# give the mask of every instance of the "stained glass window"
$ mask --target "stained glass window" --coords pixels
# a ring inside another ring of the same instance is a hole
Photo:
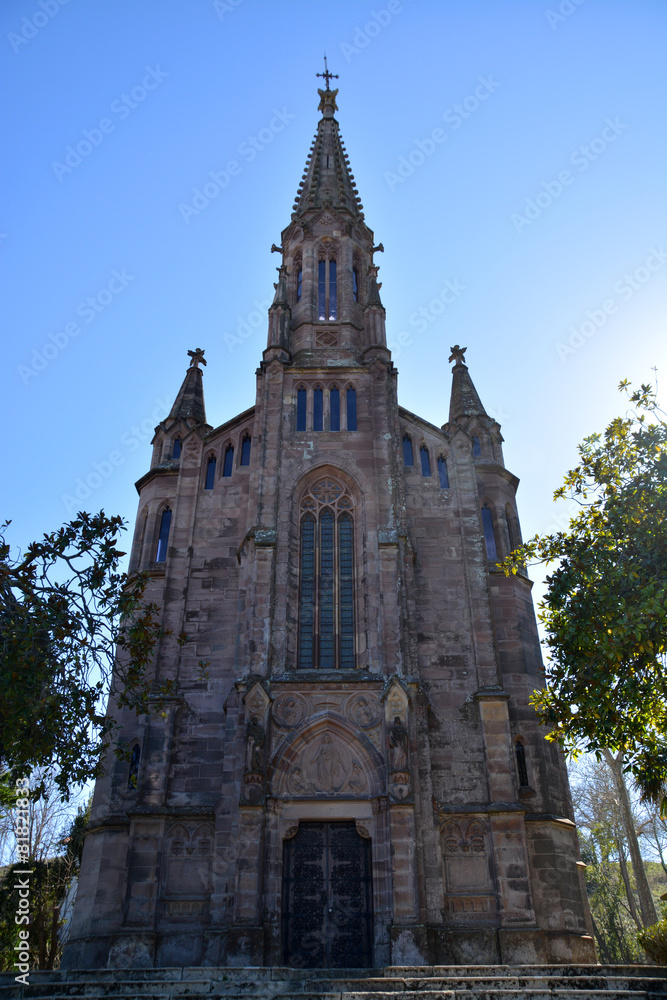
[[[338,388],[331,388],[329,395],[329,429],[332,431],[340,431],[340,394]]]
[[[156,562],[166,562],[169,535],[172,512],[168,507],[162,513],[161,517],[156,558]]]
[[[243,466],[248,466],[250,463],[251,439],[249,435],[245,435],[242,441],[240,465]]]
[[[323,431],[323,392],[322,388],[318,387],[314,389],[313,408],[313,431]]]
[[[297,392],[297,431],[306,431],[307,400],[307,390],[304,388],[299,388]]]
[[[403,449],[404,465],[410,467],[414,465],[413,451],[412,442],[409,436],[406,435],[403,440]]]
[[[482,452],[481,451],[481,444],[480,440],[478,436],[473,436],[472,442],[473,444],[473,457],[480,457]]]
[[[422,446],[420,449],[420,453],[422,476],[427,477],[431,477],[431,468],[429,452],[427,446]]]
[[[297,302],[301,300],[302,296],[302,283],[303,273],[301,267],[299,267],[297,278]]]
[[[446,459],[444,457],[440,456],[437,461],[437,465],[438,471],[440,488],[445,489],[449,489],[449,483]]]
[[[352,388],[348,388],[346,394],[347,422],[347,431],[357,431],[357,409],[356,390]]]
[[[207,463],[207,467],[205,483],[205,489],[209,490],[213,489],[215,481],[216,461],[215,457],[210,457]]]
[[[180,459],[182,443],[180,438],[176,438],[173,443],[172,455],[172,459],[175,460]]]
[[[328,477],[317,481],[307,493],[302,502],[300,562],[298,664],[301,669],[355,669],[354,564],[354,540],[353,503],[343,484]]]
[[[355,302],[359,302],[359,289],[358,272],[355,267],[353,270],[353,298]]]
[[[228,445],[225,451],[224,458],[223,468],[222,477],[229,477],[232,475],[233,467],[234,449],[232,445]]]

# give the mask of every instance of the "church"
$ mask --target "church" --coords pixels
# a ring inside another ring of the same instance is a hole
[[[281,260],[253,405],[216,428],[206,422],[202,349],[195,349],[169,416],[156,427],[150,468],[135,484],[140,497],[129,570],[149,573],[148,598],[161,606],[166,636],[154,664],[157,685],[172,681],[172,694],[151,716],[120,715],[130,759],[109,758],[105,775],[97,781],[72,923],[63,968],[156,968],[182,966],[277,966],[317,968],[596,962],[565,764],[556,744],[546,742],[528,698],[544,677],[529,578],[523,573],[507,578],[495,564],[520,542],[515,476],[504,467],[500,426],[486,412],[470,376],[464,347],[451,347],[451,397],[446,422],[438,427],[398,405],[396,371],[387,346],[374,234],[368,229],[337,121],[337,94],[327,70],[316,133],[280,248]]]

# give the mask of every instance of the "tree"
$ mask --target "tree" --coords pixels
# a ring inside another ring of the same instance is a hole
[[[545,687],[531,697],[543,723],[552,728],[548,739],[558,740],[569,752],[589,751],[623,756],[623,770],[631,773],[643,797],[667,808],[667,427],[651,386],[645,385],[630,395],[628,381],[619,384],[636,406],[627,416],[614,419],[602,435],[592,434],[579,446],[580,464],[568,474],[554,499],[568,495],[582,507],[565,531],[535,537],[517,549],[501,565],[507,573],[516,573],[528,562],[559,564],[547,579],[547,591],[539,613],[546,631],[549,654]]]
[[[28,823],[26,840],[22,844],[23,852],[19,858],[15,825],[16,813],[10,806],[4,807],[0,819],[10,832],[0,876],[0,969],[16,971],[17,951],[21,942],[19,930],[28,928],[27,941],[24,946],[29,956],[29,968],[53,969],[59,960],[62,943],[62,928],[61,913],[70,888],[79,871],[85,827],[89,819],[91,799],[74,814],[72,805],[62,801],[51,775],[38,770],[33,773],[30,787],[18,793],[27,800]],[[18,899],[16,885],[27,883],[30,895],[29,924],[16,925]],[[40,786],[43,790],[41,795],[35,794]]]
[[[570,775],[574,809],[583,859],[586,864],[585,876],[598,951],[601,961],[628,963],[642,960],[636,939],[637,932],[653,924],[656,919],[655,902],[664,886],[664,875],[658,863],[643,859],[639,848],[638,835],[643,837],[641,812],[646,823],[650,811],[639,804],[634,789],[625,787],[620,766],[616,773],[603,761],[585,758],[572,769]],[[623,784],[625,803],[621,804],[618,785],[618,773]],[[641,898],[645,886],[648,893],[649,905]],[[627,808],[630,818],[629,825],[624,812]]]
[[[24,556],[13,558],[0,528],[0,772],[4,772],[5,791],[36,768],[51,774],[65,799],[70,788],[100,774],[102,754],[113,743],[118,723],[114,714],[105,712],[104,697],[110,691],[116,705],[146,714],[170,690],[169,682],[157,690],[151,685],[150,666],[156,645],[167,633],[159,624],[159,607],[142,599],[149,578],[144,573],[129,577],[118,570],[124,553],[116,545],[124,524],[119,516],[108,518],[103,511],[97,514],[81,513],[62,528],[29,545]]]

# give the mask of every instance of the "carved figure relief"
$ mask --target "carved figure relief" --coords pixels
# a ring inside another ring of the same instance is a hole
[[[247,771],[262,773],[264,764],[263,759],[263,751],[265,740],[265,731],[257,716],[252,716],[247,726],[246,735],[246,767]]]
[[[336,736],[327,731],[306,747],[300,756],[299,762],[290,769],[287,780],[287,790],[290,795],[300,797],[312,795],[327,796],[345,795],[360,796],[366,794],[368,787],[368,780],[361,760],[356,758],[353,752]]]
[[[212,857],[213,827],[209,822],[178,822],[167,829],[165,841],[166,853],[166,875],[164,888],[166,896],[186,901],[192,901],[205,897],[210,890],[210,870]]]
[[[358,693],[351,696],[346,703],[345,710],[346,716],[358,727],[364,729],[372,728],[378,724],[380,717],[380,707],[376,697],[369,693]]]
[[[242,795],[242,801],[249,802],[257,802],[261,800],[263,789],[265,770],[265,755],[266,733],[270,700],[268,695],[260,683],[256,682],[247,693],[244,700],[246,716],[246,738],[244,788]]]
[[[278,725],[283,727],[292,729],[296,727],[300,724],[307,714],[307,706],[303,698],[297,694],[286,693],[279,696],[273,707],[273,718]]]
[[[389,737],[391,752],[391,767],[392,771],[407,771],[408,767],[408,733],[399,716],[397,715],[394,720]]]

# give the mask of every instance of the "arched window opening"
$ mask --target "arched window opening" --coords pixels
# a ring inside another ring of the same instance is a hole
[[[324,396],[323,389],[318,386],[314,388],[313,401],[313,431],[323,431],[324,402]]]
[[[329,320],[337,320],[337,269],[335,260],[330,260],[329,265]]]
[[[413,450],[411,438],[406,434],[403,439],[403,449],[404,465],[410,467],[414,466]]]
[[[182,442],[180,436],[174,439],[172,451],[172,460],[180,459],[182,446]]]
[[[318,263],[318,320],[337,320],[337,267],[335,259],[328,259],[321,258]]]
[[[483,528],[487,555],[487,559],[491,561],[497,561],[497,550],[494,531],[492,513],[488,506],[484,505],[481,512],[482,516]]]
[[[510,550],[514,550],[521,544],[521,540],[515,515],[511,507],[508,505],[505,509],[505,513]]]
[[[224,456],[223,471],[222,473],[223,477],[231,477],[233,469],[234,449],[230,443],[225,450]]]
[[[307,391],[304,387],[297,390],[297,431],[306,431],[307,407]]]
[[[157,563],[165,562],[167,557],[167,551],[172,513],[171,508],[166,508],[162,513],[161,517],[156,558]]]
[[[212,456],[208,458],[205,482],[205,489],[209,490],[213,489],[215,483],[216,461],[216,457]]]
[[[353,298],[354,302],[359,302],[359,282],[358,269],[355,267],[352,273],[353,282],[352,280],[353,290]]]
[[[330,389],[329,398],[329,427],[330,431],[340,431],[340,396],[339,389],[335,387]]]
[[[357,405],[356,390],[353,388],[348,388],[346,394],[346,401],[347,431],[357,431]]]
[[[128,777],[128,789],[136,789],[138,782],[138,777],[140,758],[141,753],[139,744],[135,744],[131,754]]]
[[[355,669],[354,564],[354,529],[352,500],[342,484],[328,477],[316,482],[304,497],[301,506],[298,664],[300,669]]]
[[[482,453],[481,450],[481,444],[480,440],[478,436],[473,436],[472,443],[473,457],[480,457]]]
[[[319,320],[324,320],[326,317],[326,261],[320,259],[318,266],[318,316]]]
[[[430,458],[428,448],[423,444],[420,449],[420,453],[422,476],[427,477],[431,477],[431,469]]]
[[[521,788],[529,787],[526,759],[525,747],[522,741],[517,739],[515,743],[515,751],[519,784]]]
[[[240,466],[247,466],[250,464],[251,442],[251,436],[247,434],[242,438]]]
[[[297,281],[296,285],[297,287],[296,294],[297,302],[301,301],[302,295],[302,291],[303,273],[302,268],[303,267],[299,266],[297,274]]]
[[[449,483],[446,459],[442,456],[440,456],[437,461],[438,474],[439,478],[439,484],[441,489],[449,489]]]

